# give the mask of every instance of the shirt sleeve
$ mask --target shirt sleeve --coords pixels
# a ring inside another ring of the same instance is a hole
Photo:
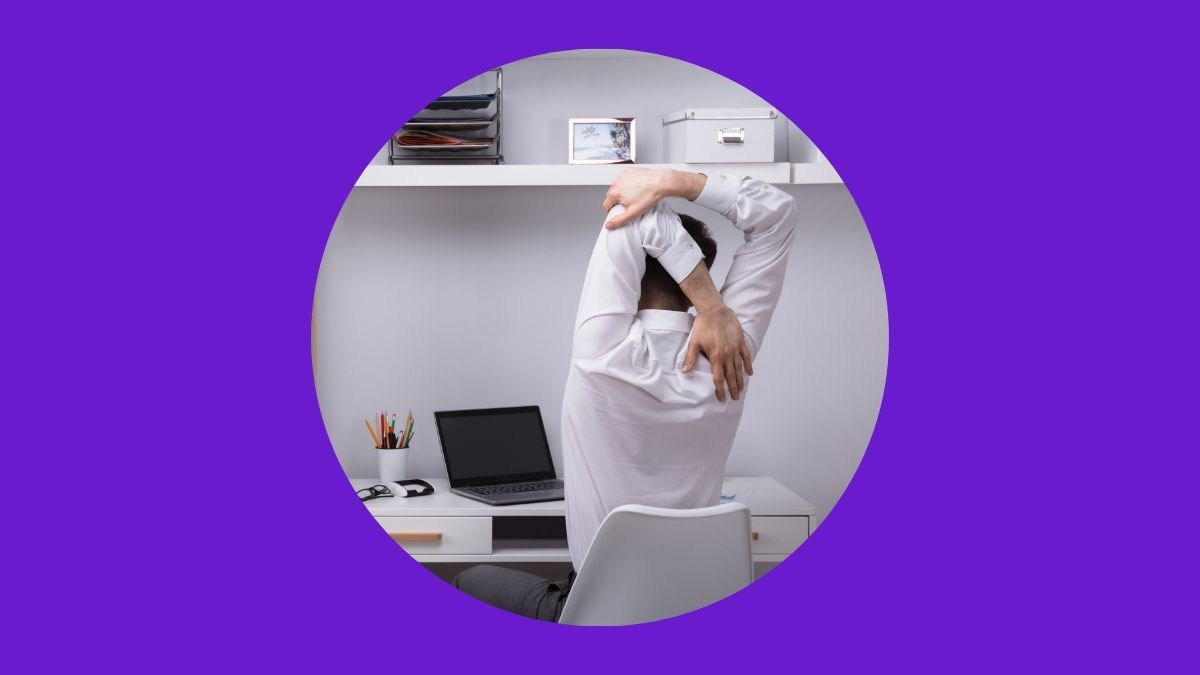
[[[628,335],[633,325],[641,292],[641,282],[646,266],[646,255],[654,257],[677,283],[683,281],[704,257],[698,246],[683,227],[678,215],[667,206],[661,203],[622,228],[611,230],[602,227],[593,250],[585,280],[575,324],[573,358],[593,358],[603,356],[622,342]],[[619,204],[610,211],[605,222],[625,210]]]
[[[694,202],[727,217],[744,234],[744,242],[736,251],[721,292],[725,304],[735,313],[742,324],[753,359],[757,356],[782,290],[788,256],[793,243],[798,214],[794,198],[781,190],[760,180],[717,174],[707,176],[706,185]]]

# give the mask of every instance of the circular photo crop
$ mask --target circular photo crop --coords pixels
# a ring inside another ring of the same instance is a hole
[[[809,137],[768,101],[711,71],[663,56],[619,50],[582,50],[541,55],[488,70],[437,97],[418,112],[398,111],[395,132],[386,138],[344,202],[322,259],[312,313],[313,369],[324,422],[352,488],[385,533],[438,578],[485,604],[534,620],[580,625],[626,625],[662,620],[712,605],[772,572],[821,528],[862,460],[879,411],[887,366],[888,324],[882,275],[868,229],[838,173]]]

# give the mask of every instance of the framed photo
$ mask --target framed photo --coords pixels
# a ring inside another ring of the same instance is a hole
[[[571,118],[569,122],[569,156],[568,160],[570,164],[600,164],[635,163],[635,118]]]

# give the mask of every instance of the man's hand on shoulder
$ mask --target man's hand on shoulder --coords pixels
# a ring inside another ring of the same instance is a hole
[[[624,170],[611,185],[602,204],[605,214],[618,204],[625,206],[625,211],[609,220],[605,226],[609,229],[619,229],[654,207],[662,198],[676,196],[694,200],[703,188],[706,180],[705,175],[672,170],[654,169],[636,167]]]
[[[706,311],[699,311],[693,325],[689,347],[682,371],[689,372],[693,369],[699,353],[703,352],[710,362],[717,398],[725,403],[726,387],[734,400],[738,400],[744,387],[743,370],[747,376],[753,374],[751,358],[741,325],[735,313],[727,307],[722,306]]]

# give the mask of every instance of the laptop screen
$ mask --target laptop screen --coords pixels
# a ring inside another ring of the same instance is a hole
[[[535,406],[509,408],[435,412],[435,418],[450,481],[452,487],[555,478],[554,469],[539,408]]]

